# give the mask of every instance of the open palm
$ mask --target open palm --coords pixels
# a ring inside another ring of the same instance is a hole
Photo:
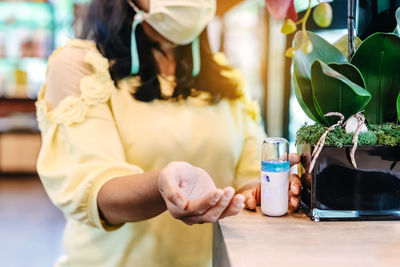
[[[174,218],[180,219],[188,224],[209,222],[213,222],[220,218],[236,214],[241,210],[245,198],[241,195],[235,195],[233,188],[228,187],[223,190],[216,187],[212,179],[207,172],[200,168],[195,167],[185,162],[172,162],[160,172],[158,183],[160,192],[166,204],[169,211]]]

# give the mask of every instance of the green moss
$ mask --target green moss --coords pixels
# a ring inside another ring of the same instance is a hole
[[[372,131],[367,131],[369,132],[364,132],[359,134],[358,139],[358,144],[361,145],[376,145],[377,143],[377,134]],[[352,134],[351,134],[352,136],[354,135]]]
[[[378,145],[393,146],[400,145],[400,125],[393,123],[385,123],[383,124],[368,125],[369,131],[364,133],[360,133],[358,139],[358,145]],[[328,128],[324,126],[319,124],[310,125],[306,124],[298,130],[296,137],[296,144],[311,144],[316,145],[320,137],[325,131]],[[338,127],[329,133],[326,139],[325,145],[330,146],[335,146],[340,147],[348,145],[353,145],[352,139],[354,134],[347,134],[342,127]]]
[[[383,123],[385,124],[374,125],[370,125],[369,128],[376,134],[377,138],[377,143],[381,145],[392,146],[399,145],[400,143],[400,125],[399,125],[392,123]]]

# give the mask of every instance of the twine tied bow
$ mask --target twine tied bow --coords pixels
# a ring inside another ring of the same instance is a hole
[[[321,151],[324,146],[327,136],[329,132],[334,130],[337,126],[345,127],[346,123],[344,121],[345,118],[344,115],[338,112],[330,112],[323,115],[327,117],[335,116],[340,117],[339,121],[328,128],[321,136],[312,154],[312,159],[309,170],[309,173],[311,173],[314,167],[315,163],[319,156]],[[365,122],[365,117],[362,110],[354,115],[358,122],[352,141],[353,141],[353,146],[350,155],[351,161],[353,166],[357,169],[357,165],[355,159],[355,152],[357,148],[358,144],[358,137],[363,125]]]

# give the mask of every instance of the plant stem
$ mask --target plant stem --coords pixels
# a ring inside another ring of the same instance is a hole
[[[311,12],[311,8],[312,0],[309,0],[309,5],[307,10],[303,18],[302,19],[302,28],[303,38],[303,42],[305,42],[308,38],[306,31],[306,23]]]
[[[358,2],[358,0],[348,0],[348,9],[347,16],[348,16],[347,20],[348,32],[348,56],[350,59],[353,55],[355,51],[354,30],[355,32],[355,20],[356,10]]]

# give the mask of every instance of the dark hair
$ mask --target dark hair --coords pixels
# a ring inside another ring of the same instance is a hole
[[[130,46],[132,21],[135,14],[134,10],[130,7],[126,0],[92,0],[86,18],[84,19],[82,32],[79,38],[88,39],[95,41],[98,49],[110,61],[110,74],[115,83],[130,75],[131,63],[131,59]],[[176,86],[172,97],[176,99],[185,98],[192,95],[196,95],[200,91],[209,91],[214,101],[223,97],[233,98],[237,98],[240,94],[237,89],[240,82],[222,75],[223,70],[228,71],[233,69],[226,65],[217,64],[213,58],[208,42],[207,33],[203,31],[200,40],[201,63],[202,67],[199,75],[195,78],[192,77],[192,66],[191,45],[182,46],[178,46],[175,51],[176,61]],[[151,49],[157,49],[161,52],[158,43],[152,41],[145,33],[141,25],[136,28],[136,36],[140,65],[138,76],[139,75],[141,79],[141,85],[134,94],[135,99],[143,101],[151,101],[154,99],[163,99],[158,78],[159,70]],[[213,71],[218,73],[208,73]],[[208,66],[209,71],[205,70]]]

